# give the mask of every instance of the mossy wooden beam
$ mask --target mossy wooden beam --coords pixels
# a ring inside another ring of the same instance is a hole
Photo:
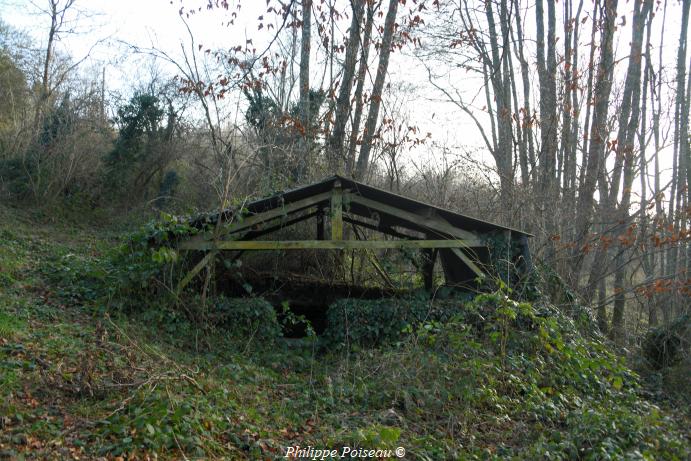
[[[211,251],[204,256],[186,275],[179,283],[176,289],[176,294],[180,294],[186,285],[205,267],[209,264],[213,262],[214,257],[218,254],[218,251]]]
[[[293,225],[311,218],[317,216],[317,212],[315,211],[287,220],[279,220],[274,224],[269,227],[256,230],[252,230],[242,237],[244,241],[245,240],[250,240],[282,229]]]
[[[213,231],[205,234],[200,234],[193,237],[188,241],[192,242],[204,242],[212,240],[214,238],[219,238],[229,234],[247,230],[255,226],[277,218],[291,214],[329,200],[331,196],[331,192],[325,192],[307,198],[286,204],[276,208],[239,219],[234,219],[232,223],[224,224],[224,228],[217,233]]]
[[[366,198],[356,194],[349,194],[349,200],[367,207],[417,225],[444,234],[463,239],[473,239],[477,237],[470,232],[456,227],[452,225],[440,217],[432,216],[426,216],[403,210],[387,204]]]
[[[279,217],[294,213],[328,200],[330,196],[330,192],[326,192],[320,194],[290,203],[284,205],[270,210],[246,217],[242,220],[231,223],[226,229],[226,233],[234,233],[242,230],[273,219]]]
[[[399,232],[389,227],[385,227],[378,225],[372,224],[365,221],[354,219],[350,217],[346,214],[344,214],[343,218],[345,222],[352,224],[356,226],[362,227],[379,232],[399,238],[404,239],[413,239],[417,240],[419,238]]]
[[[458,248],[451,248],[451,251],[460,259],[479,277],[483,278],[487,275],[465,254],[465,253]]]
[[[343,193],[340,181],[336,181],[331,192],[331,211],[331,240],[336,241],[343,240]]]
[[[396,287],[386,271],[384,269],[379,262],[375,253],[371,250],[367,250],[366,254],[370,262],[382,279],[386,285],[390,287],[395,289]],[[364,235],[361,234],[358,227],[356,225],[352,225],[353,232],[358,240],[365,240]]]
[[[180,249],[205,251],[212,250],[289,250],[312,249],[329,249],[333,250],[354,249],[391,249],[414,248],[450,248],[454,249],[463,248],[481,247],[486,245],[478,239],[470,240],[460,240],[448,239],[446,240],[324,240],[296,240],[274,241],[252,241],[182,242],[179,247]]]

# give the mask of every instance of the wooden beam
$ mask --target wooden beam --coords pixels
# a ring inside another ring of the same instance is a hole
[[[349,195],[350,201],[384,213],[440,233],[463,239],[476,239],[475,235],[465,230],[455,227],[440,217],[430,216],[425,216],[403,210],[390,205],[366,198],[353,193]]]
[[[323,208],[319,207],[318,206],[317,217],[317,240],[324,240],[325,236],[324,231],[325,219],[324,212]]]
[[[423,249],[422,252],[423,256],[422,273],[424,284],[426,290],[431,292],[434,287],[434,268],[437,256],[438,249]]]
[[[208,264],[213,261],[213,258],[217,255],[218,251],[211,251],[204,256],[186,275],[179,283],[176,288],[176,294],[180,294],[186,285]]]
[[[185,250],[198,250],[202,251],[215,250],[289,250],[312,249],[330,249],[334,250],[349,249],[390,249],[413,248],[451,248],[456,249],[461,248],[484,247],[484,243],[476,239],[472,240],[461,240],[448,239],[444,240],[369,240],[365,241],[351,240],[296,240],[274,241],[237,241],[195,242],[189,241],[180,243],[179,248]]]
[[[205,242],[225,235],[242,231],[264,222],[283,216],[297,212],[309,207],[328,200],[331,196],[331,192],[325,192],[263,212],[248,216],[240,220],[233,220],[231,223],[222,225],[224,227],[217,235],[213,230],[204,234],[199,234],[189,239],[189,242]]]
[[[451,248],[451,251],[459,258],[479,277],[484,278],[486,274],[482,270],[462,251],[458,248]]]
[[[385,227],[379,226],[363,221],[354,219],[344,214],[343,218],[345,222],[347,222],[351,224],[369,229],[399,238],[404,239],[412,239],[419,240],[419,238],[399,232],[389,227]]]
[[[396,288],[395,285],[391,279],[388,274],[382,267],[373,251],[367,249],[366,254],[371,263],[386,285],[387,284],[390,288]],[[365,240],[364,235],[361,235],[359,230],[357,226],[353,225],[352,224],[353,232],[358,240]]]
[[[343,240],[343,193],[340,181],[336,181],[332,190],[331,201],[331,240],[336,241]]]
[[[281,221],[274,225],[270,227],[263,229],[253,230],[249,232],[242,237],[243,240],[250,240],[276,231],[290,226],[297,223],[307,220],[317,215],[316,211],[309,213],[296,217],[286,221]]]

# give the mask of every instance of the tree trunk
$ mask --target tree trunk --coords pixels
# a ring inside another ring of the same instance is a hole
[[[296,180],[301,180],[305,173],[309,158],[310,130],[311,119],[309,95],[310,89],[310,75],[311,33],[311,18],[312,0],[302,0],[302,21],[301,50],[299,76],[299,95],[301,134],[299,145],[299,162]]]
[[[537,54],[540,95],[540,125],[541,147],[539,157],[540,162],[539,187],[540,195],[538,199],[541,203],[539,208],[544,212],[543,219],[547,235],[552,237],[556,232],[556,220],[554,204],[559,202],[558,197],[559,193],[556,186],[556,158],[558,147],[558,129],[556,83],[555,19],[555,6],[553,1],[547,1],[548,11],[547,52],[545,57],[544,16],[542,0],[536,0]],[[554,241],[548,237],[547,242],[546,260],[549,264],[553,263],[555,254]]]
[[[573,259],[574,273],[579,274],[582,265],[584,253],[581,246],[587,239],[590,228],[594,202],[594,194],[604,159],[607,134],[607,120],[612,83],[613,57],[613,39],[617,14],[617,0],[604,0],[602,19],[600,54],[594,91],[594,105],[592,122],[588,144],[587,162],[584,179],[579,188],[579,195],[575,226],[575,238],[576,244],[573,251]]]
[[[51,24],[49,30],[43,65],[40,89],[40,93],[38,97],[38,101],[35,108],[34,119],[34,133],[38,134],[40,130],[40,126],[43,115],[44,107],[46,102],[50,96],[50,65],[53,59],[54,50],[56,35],[58,31],[59,24],[58,17],[59,13],[58,8],[58,0],[50,0],[48,5]]]
[[[609,205],[613,210],[618,192],[618,171],[616,164],[623,162],[622,172],[623,176],[622,196],[619,207],[613,214],[616,219],[614,237],[620,241],[620,247],[615,258],[614,306],[613,311],[611,335],[613,339],[619,342],[623,340],[624,330],[624,316],[626,304],[626,276],[628,264],[627,257],[630,253],[631,244],[621,239],[626,236],[630,222],[629,210],[634,176],[635,155],[634,150],[634,142],[639,123],[641,103],[640,99],[641,89],[642,45],[647,16],[651,10],[652,2],[646,1],[641,5],[642,0],[635,0],[631,42],[629,60],[622,104],[619,113],[619,122],[614,177],[612,181],[612,187],[610,191]]]
[[[364,102],[363,96],[365,79],[367,70],[370,44],[371,34],[374,21],[374,6],[372,2],[368,2],[367,7],[367,17],[361,46],[360,61],[358,68],[357,79],[357,84],[354,96],[355,104],[355,109],[353,113],[353,120],[351,126],[351,132],[348,149],[346,171],[346,175],[350,176],[354,173],[356,149],[358,144],[357,141],[363,112]]]
[[[326,153],[329,160],[329,169],[335,173],[345,168],[346,160],[343,154],[346,124],[350,113],[351,104],[350,97],[354,79],[357,60],[357,55],[360,42],[360,31],[361,23],[364,12],[364,1],[355,1],[352,5],[352,16],[349,35],[349,40],[346,51],[338,97],[336,102],[335,119],[331,135],[329,139],[329,152]]]
[[[379,111],[381,103],[383,89],[387,73],[393,37],[396,26],[395,22],[397,13],[398,4],[398,0],[389,0],[389,6],[385,21],[384,30],[380,51],[379,63],[377,68],[377,72],[371,98],[369,110],[364,132],[363,141],[357,163],[355,174],[356,178],[363,179],[368,171],[371,150],[377,125]]]

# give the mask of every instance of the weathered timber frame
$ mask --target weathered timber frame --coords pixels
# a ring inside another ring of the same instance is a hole
[[[181,291],[201,270],[210,265],[221,251],[294,250],[316,249],[335,250],[420,249],[425,253],[424,273],[425,285],[430,289],[433,279],[432,273],[436,258],[440,254],[447,283],[461,285],[486,276],[487,254],[486,236],[500,232],[509,240],[514,239],[523,249],[522,267],[529,268],[530,259],[527,244],[527,233],[449,211],[338,176],[326,180],[249,203],[244,208],[244,212],[232,210],[195,219],[191,223],[204,231],[180,242],[177,248],[188,251],[201,251],[206,253],[178,284],[177,291]],[[268,234],[311,218],[316,218],[316,240],[255,240]],[[365,240],[344,238],[344,223],[377,231],[398,240]],[[507,264],[516,263],[509,254]],[[326,232],[327,219],[330,225],[330,233]]]

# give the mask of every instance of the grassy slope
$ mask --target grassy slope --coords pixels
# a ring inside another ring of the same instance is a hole
[[[70,279],[70,267],[91,269],[112,242],[90,229],[77,229],[61,224],[43,224],[26,213],[0,207],[0,459],[88,459],[128,457],[141,460],[158,453],[159,458],[279,459],[289,445],[328,447],[407,447],[409,459],[506,458],[683,458],[689,455],[688,422],[637,397],[635,378],[624,368],[612,365],[606,351],[590,352],[602,346],[574,339],[565,346],[548,330],[556,325],[545,322],[545,338],[502,335],[482,335],[463,322],[447,330],[438,326],[397,348],[330,355],[317,354],[310,342],[279,343],[268,349],[253,341],[233,342],[221,333],[200,332],[175,313],[149,309],[128,317],[106,317],[107,303],[82,301],[91,298],[76,276]],[[52,276],[59,266],[62,284]]]

